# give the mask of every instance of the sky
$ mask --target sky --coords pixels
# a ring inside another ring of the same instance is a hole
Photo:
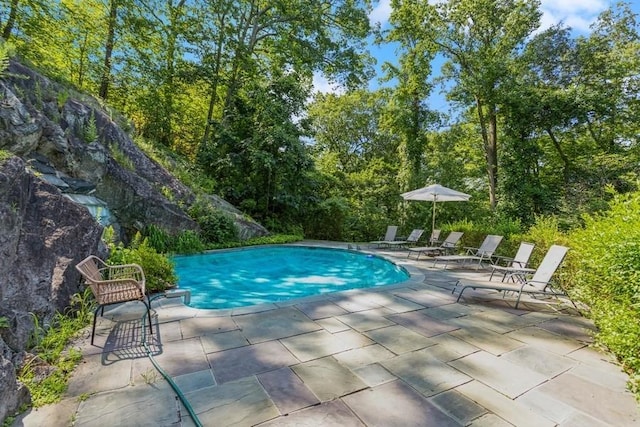
[[[542,17],[540,31],[562,21],[567,26],[572,28],[576,34],[588,34],[590,25],[595,21],[600,13],[615,4],[619,0],[541,0]],[[391,0],[379,0],[368,17],[372,25],[379,23],[383,29],[389,28],[388,20],[391,13]],[[392,46],[381,46],[370,45],[370,52],[377,61],[376,70],[380,72],[380,66],[386,61],[395,63],[395,52]],[[341,92],[340,87],[330,84],[321,74],[316,74],[313,81],[315,90],[325,93],[330,92]],[[443,95],[436,88],[430,100],[431,109],[446,111],[449,107]],[[640,0],[626,0],[635,12],[640,14]],[[370,83],[369,88],[374,89],[379,86],[377,76]],[[434,65],[434,74],[439,66]]]

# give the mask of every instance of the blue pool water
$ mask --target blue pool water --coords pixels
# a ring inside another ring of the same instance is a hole
[[[379,257],[347,250],[294,246],[268,246],[185,256],[177,256],[173,258],[178,276],[178,288],[191,290],[191,306],[198,308],[213,309],[239,307],[287,300],[306,296],[359,288],[364,288],[397,283],[407,280],[410,276],[404,269]]]

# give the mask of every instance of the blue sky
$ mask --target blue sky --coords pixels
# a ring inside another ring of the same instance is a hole
[[[600,13],[615,4],[619,0],[541,0],[542,17],[540,30],[543,30],[561,21],[567,26],[572,28],[578,34],[585,34],[589,32],[589,27],[597,18]],[[370,22],[374,24],[379,23],[383,29],[389,27],[388,20],[391,13],[391,0],[380,0],[375,5],[369,16]],[[370,45],[370,51],[377,61],[376,70],[380,71],[380,66],[386,61],[394,63],[396,55],[392,46],[378,46]],[[322,92],[340,92],[340,88],[330,84],[322,75],[315,75],[314,80],[315,90]],[[430,101],[431,108],[442,111],[448,110],[449,106],[443,96],[435,89]],[[636,13],[640,13],[640,2],[636,0],[626,0]],[[378,87],[377,77],[370,82],[370,88]],[[438,72],[439,65],[434,64],[434,73]]]

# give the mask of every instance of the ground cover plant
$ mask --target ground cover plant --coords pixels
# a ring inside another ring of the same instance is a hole
[[[29,345],[27,356],[18,373],[18,379],[30,389],[33,407],[37,407],[59,401],[62,395],[66,390],[68,380],[75,367],[82,358],[80,351],[72,346],[73,341],[78,335],[90,322],[94,305],[90,290],[86,289],[83,293],[76,294],[72,297],[71,306],[65,313],[56,313],[49,325],[42,325],[37,318],[33,316],[35,327]]]

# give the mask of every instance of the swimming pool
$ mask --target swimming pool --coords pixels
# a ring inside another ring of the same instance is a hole
[[[178,288],[191,290],[191,306],[206,309],[233,308],[288,300],[312,295],[392,284],[408,280],[410,276],[404,269],[380,257],[348,250],[299,246],[268,246],[173,257],[178,278]]]

